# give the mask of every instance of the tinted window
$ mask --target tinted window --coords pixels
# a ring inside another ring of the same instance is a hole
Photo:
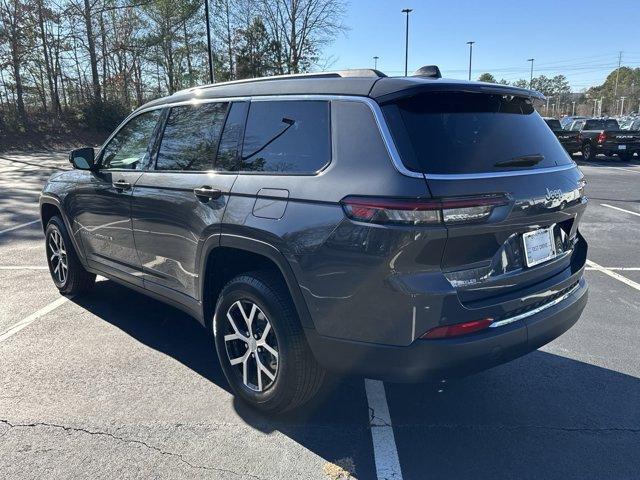
[[[242,154],[238,168],[243,171],[254,171],[300,173],[315,173],[330,161],[331,150],[330,146],[329,103],[324,101],[258,101],[251,103],[246,126]]]
[[[106,169],[141,169],[145,168],[149,158],[150,152],[150,144],[159,118],[162,111],[158,109],[138,115],[125,124],[110,141],[103,150],[101,168]]]
[[[515,169],[511,166],[501,167],[495,164],[506,164],[511,160],[534,155],[544,157],[532,169],[571,163],[570,158],[543,120],[535,111],[529,98],[506,95],[458,92],[440,92],[415,95],[383,108],[405,165],[412,170],[435,174],[476,173]]]
[[[561,124],[560,124],[559,120],[553,119],[547,119],[545,121],[550,128],[555,131],[556,130],[562,130]]]
[[[237,171],[239,168],[238,157],[240,142],[249,104],[246,102],[235,102],[231,106],[220,141],[215,168],[222,171]]]
[[[585,130],[619,130],[619,123],[615,120],[610,119],[608,120],[586,120]]]
[[[227,110],[228,103],[205,103],[207,104],[181,106],[171,108],[164,130],[156,164],[156,170],[175,170],[198,171],[213,169],[213,164],[220,134]]]

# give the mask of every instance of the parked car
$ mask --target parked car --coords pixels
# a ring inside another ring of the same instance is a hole
[[[616,155],[622,160],[628,160],[632,157],[634,153],[640,151],[640,133],[621,130],[618,123],[615,119],[588,119],[575,121],[571,124],[570,131],[579,131],[579,139],[584,160],[592,160],[597,154]]]
[[[636,131],[640,130],[640,117],[636,117],[632,118],[629,118],[620,126],[621,130],[632,131]]]
[[[558,337],[577,321],[587,302],[587,285],[583,275],[588,247],[578,228],[586,205],[583,175],[532,107],[538,93],[509,86],[441,79],[437,68],[430,67],[409,78],[389,78],[372,70],[281,77],[235,82],[190,89],[148,103],[131,114],[96,153],[87,147],[70,152],[73,170],[53,174],[39,197],[47,258],[53,282],[63,295],[77,295],[92,287],[97,273],[188,312],[212,333],[218,359],[231,388],[242,399],[263,411],[280,412],[299,406],[317,394],[327,370],[387,380],[410,382],[466,375],[514,359]]]
[[[566,130],[561,127],[560,121],[554,118],[544,117],[545,122],[556,136],[562,145],[569,154],[578,153],[581,149],[581,145],[579,139],[579,132],[575,131]]]

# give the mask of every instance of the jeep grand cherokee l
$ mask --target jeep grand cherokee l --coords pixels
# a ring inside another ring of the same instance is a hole
[[[219,362],[234,392],[246,401],[265,411],[284,411],[303,404],[318,391],[328,370],[388,380],[410,382],[464,375],[514,359],[558,337],[577,321],[587,301],[587,286],[583,276],[587,247],[578,227],[586,205],[583,175],[532,106],[540,94],[508,86],[441,79],[436,68],[420,70],[436,74],[391,79],[375,71],[356,71],[242,81],[191,89],[148,103],[131,114],[96,153],[88,147],[69,154],[75,169],[52,175],[40,198],[48,261],[54,283],[63,295],[76,294],[90,288],[97,273],[186,311],[212,332]]]

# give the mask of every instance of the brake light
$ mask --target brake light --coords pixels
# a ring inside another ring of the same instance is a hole
[[[420,225],[473,222],[484,220],[489,217],[495,207],[508,204],[508,196],[500,194],[471,197],[432,199],[423,200],[419,199],[408,199],[365,197],[350,196],[342,200],[342,205],[346,215],[353,220],[364,222],[382,224]]]
[[[426,339],[436,339],[456,337],[473,333],[483,330],[489,327],[493,322],[493,318],[486,318],[484,319],[451,325],[436,327],[425,333],[421,338]]]
[[[600,144],[604,143],[606,141],[607,137],[606,133],[603,131],[604,132],[600,132],[597,138],[597,142]]]

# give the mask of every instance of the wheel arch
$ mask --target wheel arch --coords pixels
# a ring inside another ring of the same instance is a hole
[[[87,268],[84,252],[75,235],[59,198],[51,195],[42,194],[39,202],[41,225],[44,232],[50,219],[56,215],[60,216],[69,234],[72,243],[78,257],[82,263],[83,267]]]
[[[308,328],[314,328],[313,323],[301,290],[287,259],[275,246],[263,241],[242,236],[227,234],[222,234],[206,242],[202,252],[200,266],[201,277],[200,288],[200,297],[202,302],[203,316],[205,326],[209,327],[213,318],[213,313],[219,293],[227,282],[240,273],[256,270],[272,270],[280,276],[289,291],[296,311],[303,327]]]

